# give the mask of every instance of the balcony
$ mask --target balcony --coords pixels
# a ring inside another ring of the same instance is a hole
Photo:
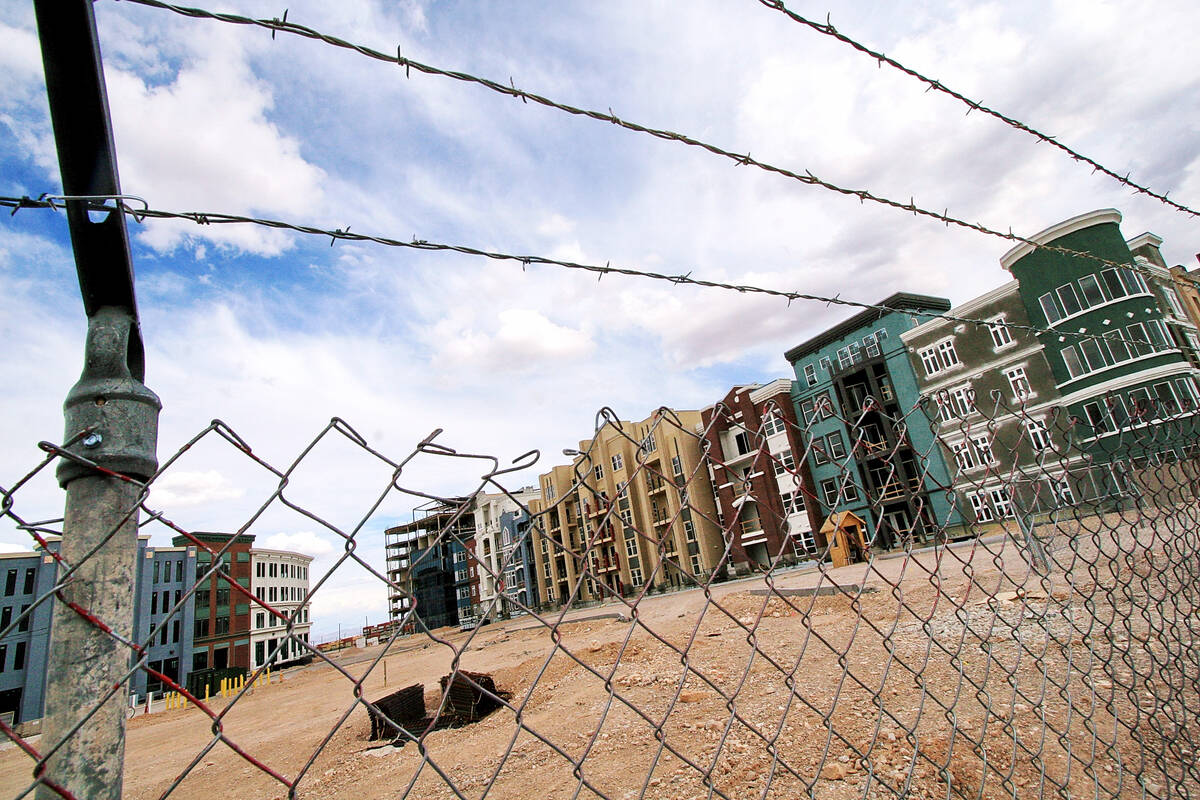
[[[588,519],[594,519],[602,516],[608,512],[611,507],[611,503],[604,499],[593,508],[590,503],[584,503],[585,513]]]
[[[593,536],[591,541],[595,544],[605,543],[614,541],[615,537],[615,526],[610,522],[592,529]]]
[[[593,557],[591,561],[591,571],[595,574],[602,574],[619,570],[620,566],[619,562],[615,559],[602,559]]]

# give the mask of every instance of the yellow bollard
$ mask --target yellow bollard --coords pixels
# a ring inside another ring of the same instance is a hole
[[[205,687],[205,699],[206,703],[210,698],[211,683],[206,682]]]

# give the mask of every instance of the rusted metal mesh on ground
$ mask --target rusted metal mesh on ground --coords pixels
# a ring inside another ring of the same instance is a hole
[[[1091,427],[1056,410],[934,400],[898,416],[868,397],[853,416],[819,403],[788,432],[804,451],[783,456],[772,444],[781,423],[748,432],[740,470],[706,440],[706,430],[663,408],[654,417],[649,436],[603,411],[597,427],[627,438],[635,457],[622,465],[621,494],[611,498],[595,485],[597,463],[588,449],[572,457],[576,491],[533,504],[528,530],[537,559],[524,570],[531,587],[540,570],[568,588],[546,604],[504,589],[505,570],[467,548],[469,564],[501,586],[484,626],[427,628],[410,576],[436,545],[452,543],[476,495],[500,492],[536,459],[528,453],[513,464],[456,450],[432,436],[398,459],[381,454],[345,423],[335,419],[285,467],[271,465],[223,423],[214,422],[163,464],[138,503],[144,532],[180,535],[211,555],[212,570],[255,612],[280,613],[232,579],[224,555],[151,503],[150,487],[201,440],[218,440],[230,456],[269,474],[272,486],[238,531],[252,531],[268,509],[285,505],[338,543],[338,556],[312,575],[310,598],[318,602],[343,569],[370,576],[375,592],[401,592],[408,608],[380,645],[332,653],[300,640],[314,665],[279,684],[246,687],[229,698],[189,696],[189,708],[130,720],[126,743],[125,796],[558,798],[935,797],[1194,797],[1200,788],[1194,760],[1198,697],[1197,435],[1190,409],[1153,404]],[[361,450],[381,466],[377,500],[353,521],[325,519],[288,488],[294,470],[331,438]],[[380,560],[376,509],[398,495],[412,506],[430,500],[454,511],[395,571]],[[757,518],[785,532],[781,546],[753,563],[745,560],[746,521],[752,474],[765,469],[790,486],[788,514]],[[56,789],[42,764],[60,743],[25,737],[0,722],[13,746],[0,753],[0,774],[7,796],[26,797],[40,785]],[[46,444],[44,461],[3,490],[3,514],[42,548],[61,525],[22,507],[22,487],[66,452]],[[430,459],[475,459],[477,483],[440,498],[411,488]],[[867,520],[861,549],[845,533],[789,530],[802,503],[821,521],[833,507]],[[693,441],[700,458],[668,470],[653,437]],[[143,654],[159,627],[143,642],[112,630],[113,642],[131,655],[130,675],[150,668]],[[387,719],[395,688],[424,685],[422,715],[404,695],[402,719]],[[34,606],[68,599],[75,565],[59,562],[57,583]],[[622,492],[642,501],[655,494],[651,524],[621,512]],[[700,497],[727,483],[740,495],[732,515]],[[446,728],[444,719],[482,701],[498,710]],[[836,418],[846,438],[840,448],[816,430]],[[706,545],[702,531],[716,532],[716,556],[688,557]],[[822,467],[812,481],[802,480],[802,462]],[[390,722],[388,746],[369,740]],[[829,559],[835,546],[853,562],[840,566]],[[640,581],[632,580],[628,553],[637,553]],[[95,687],[97,703],[124,687]],[[712,426],[730,416],[717,407]],[[903,500],[908,515],[887,510]],[[187,690],[155,672],[171,690]]]

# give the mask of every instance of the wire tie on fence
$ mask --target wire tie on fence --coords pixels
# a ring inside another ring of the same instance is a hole
[[[334,230],[331,236],[330,248],[332,247],[337,239],[345,237],[349,232],[351,226],[347,226],[345,230],[339,228]]]
[[[401,48],[398,44],[397,49],[397,64],[405,68],[406,78],[411,78],[410,67],[408,59],[402,56]]]
[[[522,98],[522,102],[527,104],[528,100],[524,92],[520,90],[516,87],[512,77],[510,75],[510,85],[513,91],[513,96]]]

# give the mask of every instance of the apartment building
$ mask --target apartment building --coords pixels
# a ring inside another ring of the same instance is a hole
[[[414,519],[410,522],[384,530],[389,579],[389,612],[392,621],[409,621],[415,629],[459,625],[461,611],[471,612],[471,577],[467,545],[475,539],[474,515],[468,506],[471,498],[456,498],[449,502],[432,502],[413,511]]]
[[[641,422],[607,421],[592,439],[581,441],[573,464],[557,467],[540,477],[541,497],[534,552],[539,598],[550,604],[561,604],[570,599],[589,601],[637,592],[648,585],[656,589],[693,584],[728,564],[725,543],[717,517],[705,452],[701,412],[661,409]]]
[[[57,566],[52,556],[44,552],[0,553],[0,635],[0,688],[0,718],[12,726],[42,717],[43,710],[52,603],[33,604],[36,599],[52,589],[57,575]]]
[[[701,410],[703,434],[708,444],[710,479],[715,492],[717,518],[730,551],[730,565],[739,573],[795,561],[817,555],[824,547],[817,532],[820,521],[814,512],[815,491],[792,401],[794,380],[780,379],[767,383],[733,387],[720,402]]]
[[[251,661],[249,669],[256,670],[269,663],[274,667],[310,661],[312,656],[307,647],[311,627],[310,606],[307,600],[309,589],[309,573],[312,557],[298,552],[255,548],[249,550],[252,570],[251,589],[254,596],[271,607],[278,615],[271,613],[260,606],[255,606],[252,613],[253,622],[250,634]]]
[[[879,551],[930,541],[938,532],[962,522],[948,494],[951,476],[934,436],[933,427],[920,408],[917,378],[899,335],[914,327],[925,312],[942,313],[951,307],[948,299],[899,292],[791,349],[784,355],[795,370],[796,380],[793,398],[816,494],[821,519],[851,513],[866,525],[868,544]]]
[[[192,538],[204,544],[208,549],[197,547],[195,574],[200,580],[193,596],[194,616],[190,671],[234,668],[251,669],[250,635],[250,599],[234,590],[229,582],[215,573],[207,579],[202,578],[213,567],[213,553],[217,553],[224,570],[238,585],[249,591],[252,579],[250,551],[255,539],[254,535],[210,532],[193,532]],[[171,542],[176,548],[193,545],[192,539],[177,535]]]
[[[528,547],[518,546],[519,536],[517,529],[519,518],[524,517],[523,530],[528,528],[528,516],[523,509],[531,500],[540,497],[540,491],[534,487],[525,487],[510,496],[502,492],[477,494],[474,500],[475,551],[476,583],[478,589],[477,610],[480,617],[506,616],[518,592],[524,588],[524,560]]]
[[[526,508],[502,512],[500,518],[502,537],[502,562],[504,569],[504,587],[502,595],[502,616],[508,616],[532,608],[540,602],[537,597],[536,580],[532,577],[535,566],[532,518],[528,510],[534,504],[540,502],[540,490],[531,487],[527,492]]]
[[[1121,214],[1114,209],[1103,209],[1073,217],[1032,236],[1032,242],[1083,252],[1130,267],[1118,267],[1023,243],[1002,256],[1001,265],[1020,281],[1020,294],[1031,322],[1050,331],[1040,337],[1066,415],[1076,422],[1074,441],[1095,462],[1137,466],[1179,460],[1190,446],[1166,420],[1195,414],[1200,400],[1200,387],[1188,337],[1196,332],[1173,289],[1168,294],[1170,275],[1157,252],[1159,238],[1148,233],[1127,242],[1120,231]],[[1112,477],[1120,485],[1120,474]]]
[[[967,520],[981,523],[1014,516],[1017,512],[1056,507],[1070,490],[1064,487],[1066,467],[1082,459],[1081,453],[1069,454],[1069,422],[1057,407],[1060,396],[1039,337],[1032,332],[1017,280],[1013,280],[949,310],[950,317],[981,320],[981,325],[937,317],[901,334],[927,413],[937,432],[937,440],[951,469],[957,504]]]
[[[0,554],[0,711],[0,719],[13,726],[42,718],[52,610],[51,602],[33,603],[52,589],[57,578],[57,563],[51,553],[58,551],[59,537],[46,537],[50,550]],[[196,547],[152,547],[148,536],[138,537],[137,566],[132,594],[134,609],[132,639],[144,644],[147,666],[185,685],[191,665],[193,615],[191,598],[184,596],[195,580]],[[143,699],[148,691],[160,692],[165,688],[159,679],[140,669],[131,676],[128,691],[134,699]],[[131,666],[142,658],[132,656]]]
[[[147,666],[185,687],[192,668],[195,621],[195,604],[193,598],[184,596],[196,584],[197,549],[193,544],[156,548],[149,544],[149,537],[139,537],[139,552],[134,603],[134,641],[146,643]],[[162,680],[140,669],[131,677],[130,692],[137,697],[143,697],[149,692],[160,693],[166,687]]]

